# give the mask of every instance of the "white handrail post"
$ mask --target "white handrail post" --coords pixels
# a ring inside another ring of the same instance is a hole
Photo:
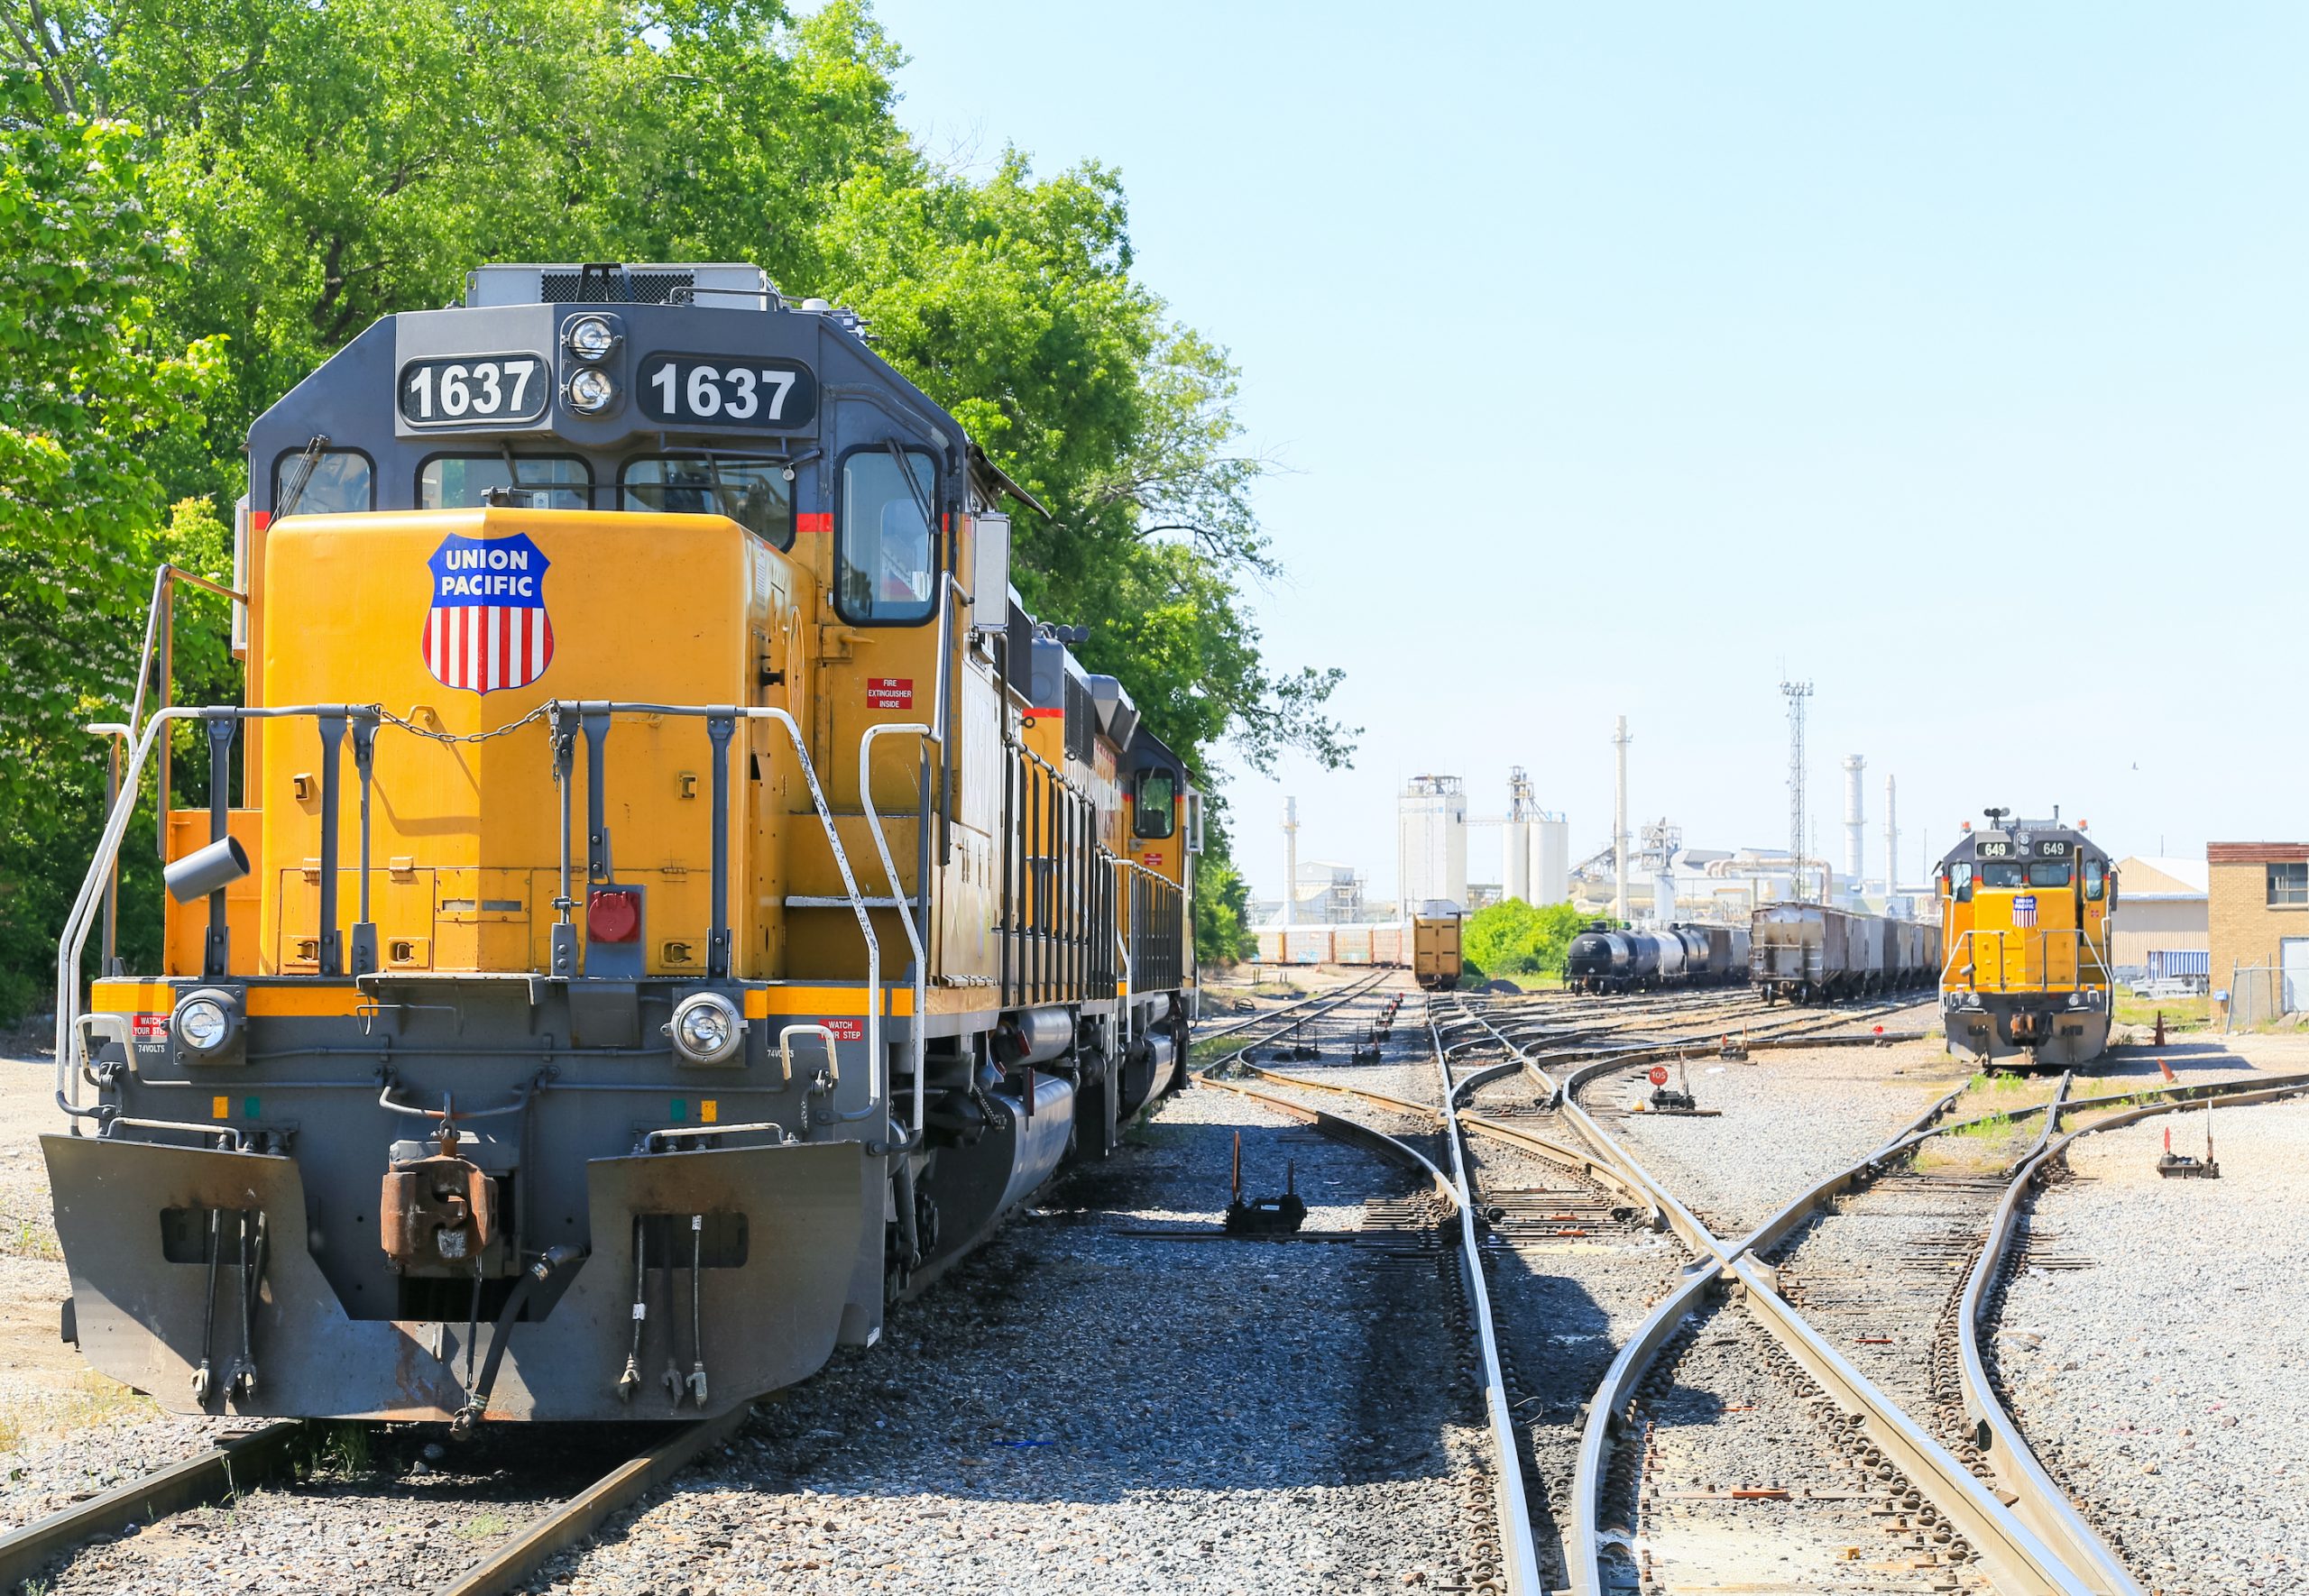
[[[867,946],[869,963],[868,981],[870,993],[880,991],[879,943],[867,910],[799,728],[787,711],[773,707],[743,707],[736,711],[741,718],[773,720],[782,725],[787,730]],[[881,1057],[879,1003],[869,1001],[867,1010],[869,1059],[869,1102],[860,1118],[871,1114],[877,1105],[887,1102],[886,1066]]]
[[[875,738],[885,734],[909,734],[929,738],[932,728],[921,723],[885,723],[869,727],[860,738],[859,776],[862,809],[881,862],[915,963],[911,1047],[914,1067],[912,1130],[918,1138],[925,1128],[926,954],[894,864],[870,792],[870,759]],[[926,903],[928,860],[917,859],[917,894]],[[878,984],[872,1000],[879,1013],[885,1000]]]

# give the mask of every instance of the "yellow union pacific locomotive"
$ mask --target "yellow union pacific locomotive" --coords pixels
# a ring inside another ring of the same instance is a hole
[[[43,1139],[73,1293],[67,1323],[94,1364],[181,1410],[407,1418],[602,1419],[716,1412],[814,1371],[838,1342],[872,1342],[886,1304],[970,1247],[1072,1156],[1102,1156],[1183,1063],[1200,795],[1118,681],[1083,669],[1070,629],[1035,622],[1009,585],[1007,500],[1035,509],[938,406],[872,353],[847,312],[786,299],[752,267],[503,266],[474,271],[459,307],[388,317],[361,335],[253,424],[235,603],[247,683],[243,705],[141,707],[124,728],[130,774],[59,954],[58,1089],[69,1130]],[[160,818],[170,896],[163,968],[79,981],[143,773],[181,720],[215,753],[211,805]]]
[[[2117,874],[2109,857],[2078,828],[2053,820],[2008,822],[2009,810],[1989,809],[1987,829],[1975,831],[1967,821],[1964,837],[1938,864],[1936,882],[1942,903],[1943,957],[1941,1005],[1948,1045],[1988,1062],[2019,1059],[2020,1068],[2068,1068],[2097,1058],[2108,1044],[2111,1026],[2110,925],[2117,903]]]

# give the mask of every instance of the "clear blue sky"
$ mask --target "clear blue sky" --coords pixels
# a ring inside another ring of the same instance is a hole
[[[880,0],[877,14],[910,55],[902,115],[934,151],[1026,150],[1044,172],[1093,157],[1122,171],[1144,279],[1241,363],[1249,438],[1292,468],[1262,491],[1262,516],[1292,577],[1256,601],[1274,658],[1347,667],[1338,711],[1364,729],[1354,771],[1232,780],[1238,853],[1260,892],[1280,885],[1282,793],[1300,798],[1302,856],[1349,859],[1393,893],[1393,793],[1415,770],[1463,774],[1477,813],[1502,807],[1506,766],[1525,764],[1583,854],[1608,837],[1613,715],[1632,720],[1632,810],[1679,821],[1694,845],[1785,844],[1783,673],[1815,680],[1810,793],[1820,844],[1841,860],[1842,755],[1868,757],[1869,872],[1880,868],[1881,775],[1900,776],[1907,874],[1984,803],[2084,817],[2114,852],[2200,851],[2207,838],[2309,837],[2309,554],[2303,550],[2309,11],[2297,6],[1388,5],[952,4]]]

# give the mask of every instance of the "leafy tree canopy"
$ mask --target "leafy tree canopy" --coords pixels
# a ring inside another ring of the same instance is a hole
[[[750,260],[793,294],[818,294],[860,310],[884,355],[957,415],[983,447],[1053,512],[1018,518],[1019,586],[1040,614],[1091,627],[1089,662],[1126,680],[1155,733],[1204,766],[1222,741],[1260,769],[1291,748],[1341,765],[1354,736],[1325,712],[1338,672],[1274,665],[1243,609],[1244,587],[1276,570],[1250,497],[1268,462],[1241,446],[1234,365],[1136,277],[1120,177],[1095,162],[1043,177],[1015,150],[976,177],[927,160],[897,123],[891,75],[904,60],[859,0],[837,0],[801,19],[773,0],[0,0],[0,67],[8,72],[0,200],[0,515],[13,517],[0,557],[0,624],[21,694],[11,732],[70,760],[90,757],[73,723],[126,696],[113,638],[141,601],[171,501],[203,499],[220,514],[242,489],[247,422],[379,316],[453,302],[471,266],[489,260]]]
[[[1463,957],[1472,974],[1495,976],[1528,973],[1558,973],[1562,969],[1570,942],[1587,922],[1588,918],[1569,902],[1538,908],[1520,899],[1509,899],[1480,911],[1467,921],[1463,929]]]

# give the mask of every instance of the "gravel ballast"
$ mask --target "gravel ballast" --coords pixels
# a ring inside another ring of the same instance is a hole
[[[1602,1111],[1624,1110],[1652,1091],[1642,1069],[1621,1069],[1587,1083],[1580,1098],[1614,1136],[1723,1238],[1745,1234],[1809,1187],[1878,1148],[1960,1082],[1936,1044],[1915,1043],[1758,1051],[1746,1062],[1725,1062],[1708,1055],[1693,1059],[1687,1067],[1693,1096],[1712,1115],[1687,1117],[1625,1112],[1605,1119]]]
[[[2077,1140],[2066,1154],[2074,1177],[2036,1196],[2022,1257],[2004,1293],[1996,1341],[2000,1376],[2019,1424],[2043,1462],[2088,1511],[2145,1584],[2169,1596],[2309,1590],[2309,1322],[2300,1277],[2300,1239],[2309,1217],[2309,1104],[2291,1102],[2213,1111],[2219,1180],[2164,1179],[2155,1170],[2167,1124],[2176,1151],[2203,1155],[2203,1114],[2163,1116]]]
[[[1077,1177],[918,1303],[894,1313],[881,1347],[842,1353],[824,1374],[768,1403],[735,1445],[529,1588],[617,1595],[649,1591],[1324,1591],[1474,1585],[1490,1556],[1469,1506],[1490,1499],[1489,1456],[1469,1385],[1452,1377],[1464,1340],[1449,1252],[1413,1237],[1395,1245],[1167,1241],[1123,1232],[1149,1226],[1213,1228],[1225,1201],[1233,1131],[1242,1129],[1250,1186],[1264,1194],[1294,1160],[1311,1230],[1356,1228],[1363,1198],[1414,1197],[1421,1183],[1225,1092],[1196,1089],[1165,1105],[1136,1150]]]

